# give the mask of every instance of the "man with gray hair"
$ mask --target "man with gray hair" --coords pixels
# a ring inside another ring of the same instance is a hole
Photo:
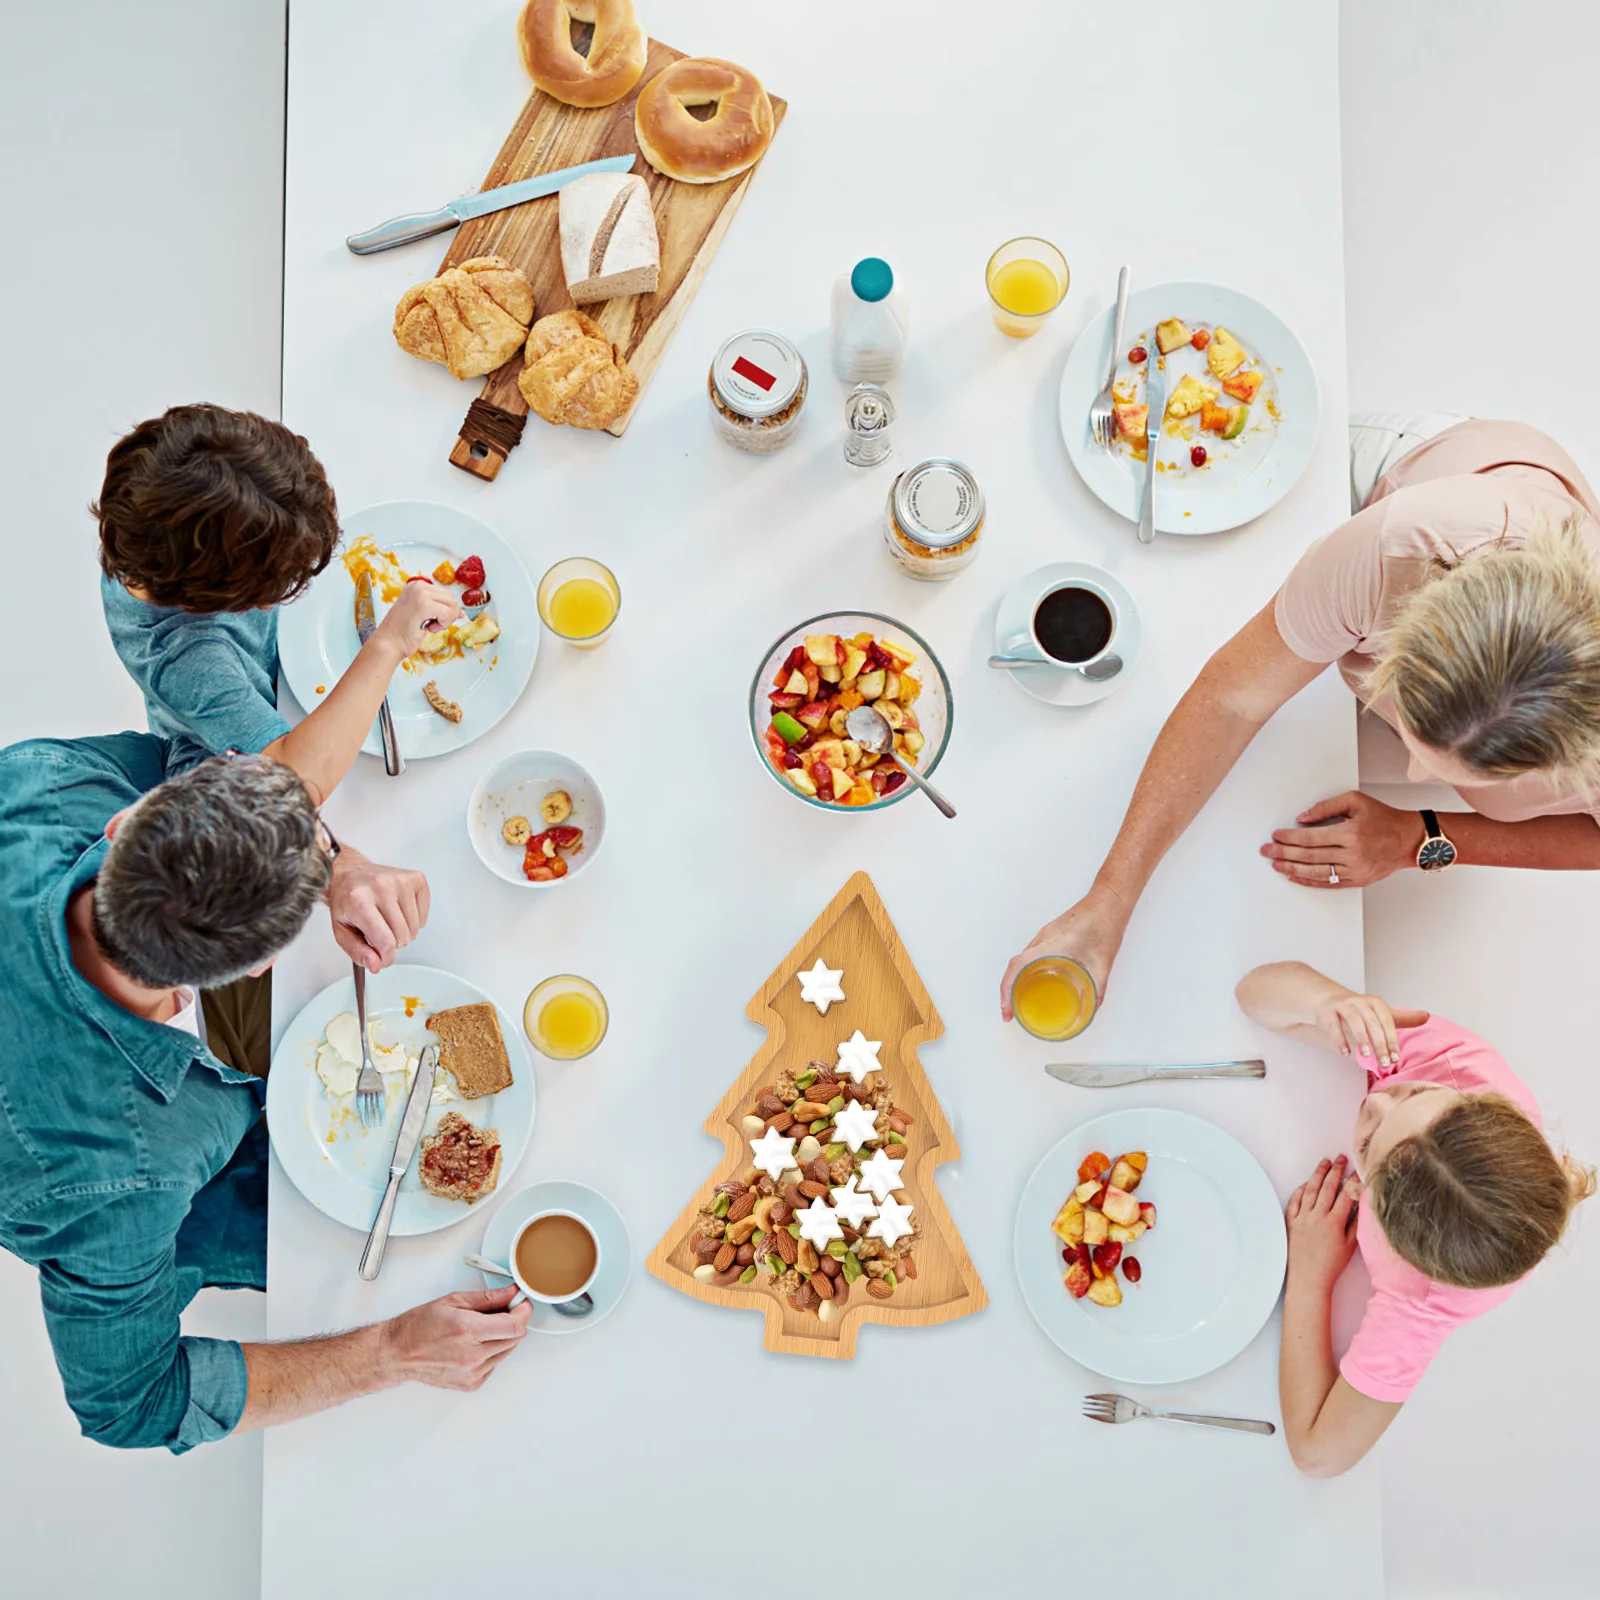
[[[77,741],[31,741],[0,752],[0,1202],[0,1245],[38,1268],[44,1313],[68,1400],[86,1435],[113,1446],[185,1450],[233,1431],[290,1419],[405,1380],[476,1389],[525,1333],[529,1307],[506,1311],[513,1290],[449,1295],[370,1328],[289,1345],[253,1344],[181,1336],[179,1314],[202,1285],[265,1288],[266,1137],[261,1113],[269,1027],[260,977],[326,900],[342,947],[376,971],[426,922],[428,893],[423,875],[375,865],[332,839],[298,775],[263,756],[216,757],[164,783],[165,741],[132,733]]]

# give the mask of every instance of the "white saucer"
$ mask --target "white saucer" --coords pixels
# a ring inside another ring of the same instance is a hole
[[[557,1180],[538,1183],[506,1198],[489,1223],[479,1254],[489,1260],[509,1263],[511,1244],[523,1222],[542,1210],[561,1209],[579,1216],[592,1230],[600,1252],[600,1268],[589,1291],[595,1306],[587,1317],[569,1318],[543,1302],[533,1301],[529,1332],[556,1335],[578,1334],[598,1324],[616,1305],[625,1293],[631,1273],[632,1251],[630,1235],[622,1215],[608,1199],[591,1188],[575,1182]],[[487,1288],[504,1287],[507,1280],[482,1274]]]
[[[1114,692],[1134,671],[1140,649],[1142,632],[1138,606],[1124,584],[1107,570],[1086,563],[1062,562],[1039,568],[1015,583],[998,602],[995,625],[995,654],[1009,654],[1020,648],[1031,649],[1031,619],[1043,594],[1062,583],[1086,579],[1105,591],[1113,601],[1116,618],[1111,648],[1123,659],[1122,671],[1109,680],[1094,681],[1073,670],[1046,665],[1005,668],[1017,686],[1034,698],[1054,705],[1081,706],[1098,702]]]

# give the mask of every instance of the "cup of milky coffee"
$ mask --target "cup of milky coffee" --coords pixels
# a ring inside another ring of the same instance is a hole
[[[1082,669],[1112,652],[1119,622],[1118,607],[1111,593],[1088,576],[1078,576],[1052,585],[1036,598],[1029,625],[1030,641],[1040,663]]]
[[[576,1299],[590,1288],[600,1267],[599,1243],[585,1221],[572,1212],[552,1209],[535,1214],[520,1226],[512,1246],[510,1266],[517,1284],[530,1299],[555,1304]]]

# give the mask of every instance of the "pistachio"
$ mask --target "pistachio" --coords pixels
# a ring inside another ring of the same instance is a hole
[[[787,1225],[786,1230],[792,1238],[799,1240],[801,1231],[798,1223],[791,1223]]]
[[[824,1147],[822,1154],[827,1161],[832,1162],[847,1153],[847,1145],[841,1142],[837,1142]]]
[[[696,1281],[706,1284],[713,1283],[716,1276],[716,1268],[710,1263],[703,1263],[694,1269],[693,1275]]]
[[[897,1287],[897,1279],[894,1271],[891,1269],[884,1272],[882,1279],[885,1282],[892,1288]]]
[[[908,1142],[898,1133],[892,1131],[887,1134],[885,1141],[886,1144],[904,1145]]]
[[[844,1108],[845,1101],[843,1095],[836,1095],[826,1104],[830,1115],[835,1115]]]
[[[795,1079],[795,1087],[802,1091],[808,1089],[817,1081],[818,1075],[815,1071],[807,1071]]]
[[[753,1264],[747,1266],[741,1274],[739,1280],[739,1284],[748,1284],[754,1280],[757,1275],[758,1268]]]
[[[852,1283],[862,1276],[863,1270],[857,1257],[851,1252],[847,1251],[840,1259],[844,1278],[847,1283]]]
[[[713,1215],[719,1219],[725,1218],[731,1204],[731,1198],[725,1194],[719,1196],[713,1208]]]
[[[809,1126],[809,1133],[814,1136],[830,1126],[830,1118],[825,1116],[812,1122]],[[819,1143],[817,1147],[820,1154],[822,1147]]]
[[[834,1240],[827,1245],[827,1253],[835,1259],[841,1259],[848,1253],[848,1249],[843,1240]]]
[[[744,1134],[752,1138],[760,1138],[765,1130],[765,1119],[754,1115],[746,1115],[742,1121],[742,1127]]]

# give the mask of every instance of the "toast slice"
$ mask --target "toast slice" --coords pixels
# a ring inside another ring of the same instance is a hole
[[[494,1006],[486,1001],[440,1011],[427,1018],[426,1027],[441,1040],[441,1065],[453,1076],[462,1097],[468,1100],[494,1094],[511,1086],[513,1079],[508,1054]]]
[[[473,1203],[495,1190],[504,1154],[495,1129],[480,1129],[455,1112],[447,1112],[434,1133],[422,1139],[418,1172],[423,1188],[442,1198]]]

